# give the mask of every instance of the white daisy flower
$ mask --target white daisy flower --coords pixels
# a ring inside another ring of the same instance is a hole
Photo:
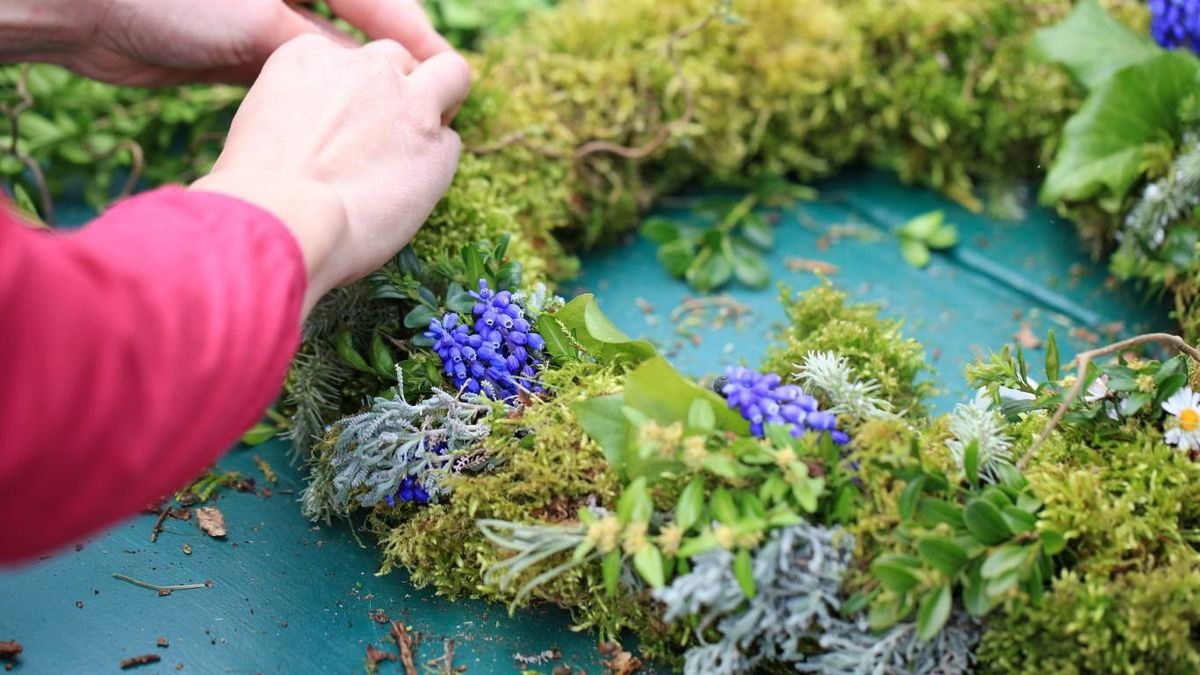
[[[1184,387],[1171,396],[1162,406],[1164,410],[1173,416],[1174,420],[1168,420],[1165,435],[1166,442],[1185,451],[1200,449],[1200,396],[1189,387]]]

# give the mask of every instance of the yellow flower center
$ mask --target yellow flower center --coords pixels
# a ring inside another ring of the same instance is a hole
[[[1179,415],[1179,426],[1185,431],[1190,432],[1195,431],[1200,424],[1200,415],[1195,408],[1185,408]]]

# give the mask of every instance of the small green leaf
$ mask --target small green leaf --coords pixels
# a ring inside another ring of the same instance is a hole
[[[970,533],[982,543],[989,546],[999,544],[1010,539],[1013,535],[997,506],[984,499],[977,498],[971,500],[964,509],[962,515],[964,523]]]
[[[386,379],[391,379],[396,377],[396,363],[381,334],[377,331],[372,338],[371,347],[371,362],[376,372],[382,377]]]
[[[872,573],[884,587],[898,593],[905,593],[919,584],[919,578],[916,576],[912,562],[916,559],[889,554],[880,556],[871,564],[870,568]]]
[[[770,279],[770,273],[761,255],[750,252],[743,252],[731,257],[736,278],[742,283],[753,288],[761,288],[767,285]]]
[[[695,537],[685,539],[680,548],[679,555],[682,558],[691,558],[713,549],[717,547],[718,545],[715,535],[711,530],[706,530]]]
[[[751,212],[743,221],[742,235],[753,245],[763,250],[769,250],[774,244],[774,233],[771,226],[764,217],[757,213]]]
[[[1035,529],[1037,521],[1037,517],[1033,514],[1014,506],[1006,506],[1001,509],[1004,519],[1014,533],[1019,534],[1031,531]]]
[[[554,361],[560,364],[564,364],[578,359],[578,350],[562,324],[553,314],[542,313],[536,321],[537,331],[544,339],[546,351]]]
[[[679,496],[675,510],[675,524],[685,532],[699,521],[703,514],[704,506],[704,483],[702,478],[696,477],[686,486]]]
[[[928,641],[937,635],[945,625],[950,615],[952,604],[952,596],[949,584],[943,584],[928,591],[922,596],[918,609],[916,634],[918,639],[922,641]]]
[[[1031,548],[1015,544],[1008,544],[999,547],[992,551],[986,558],[980,573],[984,579],[993,579],[1021,567],[1030,560]]]
[[[242,435],[241,439],[241,443],[248,446],[255,446],[267,442],[277,434],[279,430],[274,426],[264,422],[257,424]]]
[[[641,235],[657,244],[662,245],[676,240],[682,235],[679,226],[673,221],[663,218],[654,217],[646,220],[641,227]]]
[[[603,558],[602,569],[603,579],[606,591],[609,596],[615,596],[621,568],[621,556],[619,551],[612,551]]]
[[[962,597],[964,606],[968,613],[976,617],[984,616],[991,608],[993,603],[987,592],[987,586],[980,573],[981,563],[977,562],[971,566],[964,583]]]
[[[633,564],[635,568],[642,577],[651,587],[658,588],[664,585],[665,581],[664,561],[661,552],[655,545],[647,543],[633,555]]]
[[[617,516],[622,523],[639,522],[647,522],[652,514],[653,510],[653,503],[644,477],[638,477],[626,486],[618,500],[617,507]]]
[[[900,598],[873,603],[869,613],[869,623],[871,630],[882,631],[896,624],[909,613],[910,609],[902,603]]]
[[[965,526],[962,508],[957,505],[943,500],[927,497],[920,500],[918,507],[918,517],[922,524],[928,527],[933,527],[940,523],[946,523],[955,528],[961,528]]]
[[[371,373],[375,372],[353,346],[353,339],[350,333],[346,328],[339,331],[335,337],[335,348],[340,357],[349,365],[358,370]]]
[[[957,245],[959,241],[959,233],[957,227],[953,225],[947,224],[942,226],[929,237],[925,241],[928,247],[935,250],[943,250],[951,248]]]
[[[926,267],[931,262],[931,255],[927,246],[922,242],[912,239],[901,239],[900,244],[900,250],[902,256],[908,264],[919,269]]]
[[[916,216],[899,227],[901,236],[922,242],[926,241],[935,234],[942,225],[944,220],[944,215],[942,211],[936,210]]]
[[[592,398],[575,403],[572,408],[583,431],[600,446],[610,466],[616,471],[624,471],[624,456],[627,443],[629,424],[622,410],[624,401],[621,393],[607,396]]]
[[[740,477],[743,473],[739,464],[734,460],[725,455],[717,454],[710,454],[701,461],[700,466],[712,474],[726,478],[733,479]]]
[[[899,512],[902,520],[909,520],[915,512],[923,490],[926,480],[925,476],[921,475],[907,483],[901,495],[899,502]]]
[[[696,256],[696,244],[691,238],[681,238],[661,245],[657,252],[657,257],[671,276],[677,278],[683,278]]]
[[[922,558],[932,566],[938,569],[950,577],[956,576],[967,562],[968,558],[967,552],[961,547],[952,541],[940,538],[925,538],[918,543],[918,549]]]
[[[1059,382],[1060,376],[1060,357],[1057,343],[1054,331],[1049,329],[1045,345],[1046,354],[1045,359],[1045,369],[1047,380],[1051,383]]]
[[[734,575],[742,591],[746,598],[753,598],[756,593],[756,588],[753,573],[753,561],[750,552],[745,549],[740,549],[735,558],[733,567]]]
[[[1049,529],[1041,531],[1040,536],[1044,552],[1048,555],[1052,556],[1062,552],[1066,546],[1066,541],[1064,536],[1058,531]]]
[[[728,525],[738,522],[738,512],[731,494],[725,487],[718,487],[712,494],[709,505],[710,511],[715,518],[721,522]]]
[[[712,431],[715,427],[716,420],[714,410],[712,405],[707,399],[701,398],[696,398],[692,402],[689,408],[688,417],[688,427],[691,429],[706,432]]]
[[[979,481],[979,445],[977,439],[972,439],[964,450],[963,460],[965,473],[968,480],[972,486],[977,486]]]

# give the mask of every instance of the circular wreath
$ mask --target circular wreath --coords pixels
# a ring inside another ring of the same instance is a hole
[[[648,343],[622,335],[589,296],[558,299],[551,287],[577,270],[576,251],[620,239],[659,196],[702,181],[738,185],[826,176],[852,163],[874,163],[935,187],[970,209],[1004,208],[1026,180],[1045,178],[1040,198],[1070,217],[1097,251],[1116,246],[1114,272],[1172,291],[1185,337],[1194,335],[1199,150],[1189,130],[1200,118],[1200,59],[1149,42],[1145,9],[1133,1],[1004,0],[683,0],[567,3],[475,55],[476,89],[457,121],[466,147],[454,186],[410,248],[366,281],[330,295],[312,314],[282,402],[287,433],[312,471],[302,506],[313,519],[365,514],[382,548],[384,572],[398,565],[447,596],[474,595],[509,603],[552,602],[570,609],[579,625],[609,635],[633,629],[649,654],[701,674],[781,667],[806,672],[1193,672],[1200,668],[1200,558],[1196,550],[1200,520],[1200,398],[1193,389],[1197,351],[1172,334],[1143,335],[1061,361],[1052,334],[1039,365],[1005,348],[967,372],[977,398],[938,418],[927,414],[923,349],[869,306],[854,305],[828,284],[785,299],[789,320],[760,369],[733,368],[709,387],[683,377]],[[675,272],[702,288],[754,275],[695,243],[664,236],[677,249]],[[1161,44],[1196,47],[1186,1],[1155,4],[1154,36]],[[1155,360],[1141,354],[1152,343],[1180,354]],[[172,134],[139,128],[143,140]]]

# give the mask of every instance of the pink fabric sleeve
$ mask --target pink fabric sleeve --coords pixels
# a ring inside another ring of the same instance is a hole
[[[306,277],[303,257],[290,231],[270,213],[227,196],[165,188],[121,202],[82,231],[53,235],[21,227],[8,212],[0,214],[0,521],[6,534],[0,538],[0,563],[10,563],[52,551],[144,508],[192,480],[259,419],[278,392],[298,341]]]

